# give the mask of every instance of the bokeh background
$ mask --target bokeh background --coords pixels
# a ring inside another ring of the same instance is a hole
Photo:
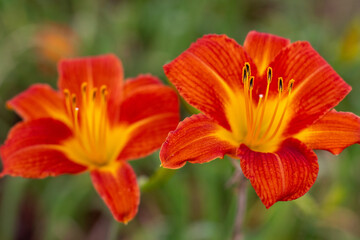
[[[198,38],[207,33],[224,33],[242,43],[249,29],[268,32],[295,40],[307,40],[354,89],[336,109],[360,114],[360,0],[302,0],[246,0],[184,0],[180,1],[164,0],[104,0],[100,1],[68,0],[57,1],[43,0],[0,0],[0,142],[4,143],[9,128],[20,119],[5,107],[5,102],[34,83],[47,83],[56,87],[57,75],[56,64],[59,58],[114,53],[122,59],[127,78],[142,73],[152,73],[167,82],[161,66],[176,57]],[[235,187],[227,184],[235,170],[227,158],[201,165],[189,164],[177,171],[157,171],[159,166],[158,152],[148,157],[131,163],[143,185],[139,213],[127,226],[115,222],[104,204],[93,188],[88,174],[72,176],[67,175],[39,180],[5,177],[0,180],[0,240],[21,239],[32,240],[43,239],[76,240],[80,239],[171,240],[225,240],[231,238],[236,206]],[[277,203],[267,211],[250,185],[247,192],[247,206],[244,225],[245,239],[253,240],[268,239],[335,239],[350,240],[360,239],[360,146],[351,146],[337,157],[325,152],[318,151],[320,171],[317,181],[308,194],[295,201]],[[182,102],[182,118],[192,113]]]

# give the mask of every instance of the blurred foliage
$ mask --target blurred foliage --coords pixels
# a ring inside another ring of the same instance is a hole
[[[34,83],[47,83],[55,87],[57,78],[56,63],[60,58],[74,56],[87,56],[113,52],[122,59],[126,77],[148,72],[166,80],[161,66],[176,57],[198,38],[207,33],[224,33],[242,43],[248,31],[253,29],[268,32],[295,40],[307,40],[354,89],[336,109],[344,111],[351,111],[360,114],[360,2],[356,0],[305,0],[301,1],[271,0],[184,0],[180,1],[158,0],[103,0],[99,1],[69,0],[56,1],[46,0],[0,0],[0,143],[4,141],[9,128],[20,119],[5,107],[5,102]],[[201,165],[187,164],[184,168],[170,173],[159,169],[158,152],[149,157],[130,163],[135,167],[140,183],[150,179],[149,183],[144,183],[139,212],[136,218],[126,226],[114,221],[107,209],[92,187],[88,174],[34,180],[7,177],[0,179],[0,240],[14,239],[142,239],[203,240],[230,239],[232,230],[236,206],[234,189],[226,184],[235,170],[226,158]],[[310,192],[296,201],[277,203],[267,211],[252,188],[248,188],[248,203],[244,227],[246,239],[256,240],[265,239],[341,239],[348,240],[360,238],[360,158],[360,146],[352,146],[336,157],[326,152],[318,152],[320,167],[319,177]],[[188,116],[193,109],[183,102],[182,117]]]

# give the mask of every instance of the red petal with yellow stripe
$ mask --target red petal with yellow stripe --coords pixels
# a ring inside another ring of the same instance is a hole
[[[86,167],[72,162],[59,147],[62,141],[72,137],[72,133],[69,128],[60,121],[48,118],[43,118],[17,124],[11,131],[7,140],[1,148],[1,156],[3,164],[3,170],[2,175],[8,174],[14,176],[18,176],[34,178],[41,178],[49,176],[55,176],[68,173],[74,174],[86,170]]]
[[[140,193],[139,188],[137,184],[136,176],[133,170],[129,164],[125,162],[121,161],[112,166],[102,169],[98,169],[91,171],[91,176],[93,184],[95,188],[110,210],[116,220],[126,223],[132,219],[136,214],[138,210],[138,206],[140,201]]]
[[[293,79],[295,80],[289,104],[288,113],[288,120],[287,127],[284,131],[284,136],[290,136],[309,126],[332,108],[336,106],[350,91],[351,87],[342,80],[342,79],[322,57],[306,42],[296,42],[284,49],[279,54],[270,65],[273,70],[273,77],[276,79],[281,76],[284,80],[284,86],[288,86],[289,81]],[[277,93],[277,86],[274,84],[270,86],[270,92]]]
[[[295,139],[289,139],[284,141],[280,149],[273,153],[265,153],[255,152],[251,150],[245,145],[241,145],[237,152],[237,155],[240,159],[240,164],[245,177],[249,179],[257,194],[260,198],[264,205],[268,208],[278,201],[286,201],[293,200],[302,196],[309,190],[317,178],[318,170],[318,165],[317,158],[313,151],[309,149],[306,145]]]
[[[223,158],[225,154],[234,154],[237,147],[236,143],[232,140],[229,132],[205,115],[201,114],[197,114],[185,119],[180,123],[175,131],[170,132],[166,140],[163,144],[160,153],[160,158],[163,167],[170,168],[181,168],[186,162],[195,163],[205,163],[215,159],[216,158]]]
[[[164,66],[165,73],[178,90],[182,97],[189,103],[204,113],[217,121],[223,127],[230,130],[230,126],[226,116],[225,107],[233,96],[243,88],[242,81],[242,66],[247,62],[252,62],[242,47],[233,40],[224,35],[207,35],[200,39],[187,50],[170,63]],[[254,72],[256,75],[256,68]]]
[[[50,117],[64,121],[68,121],[68,117],[67,115],[65,106],[63,102],[63,96],[59,92],[54,90],[49,86],[45,84],[33,84],[30,88],[23,92],[17,95],[7,102],[7,106],[21,116],[25,121],[34,119]]]
[[[106,86],[109,91],[111,101],[118,101],[120,98],[123,85],[123,70],[121,61],[114,55],[110,54],[94,57],[90,57],[64,60],[59,63],[58,70],[60,75],[58,83],[60,90],[69,90],[69,92],[76,95],[78,105],[81,106],[82,102],[82,97],[81,87],[83,83],[86,83],[88,88],[100,90],[102,86]]]
[[[337,112],[334,110],[332,110],[316,122],[296,135],[294,137],[305,143],[309,147],[312,149],[318,149],[325,150],[329,151],[334,154],[340,154],[345,148],[349,146],[360,142],[360,118],[354,114],[349,112]]]
[[[246,52],[252,59],[257,67],[260,76],[265,73],[266,69],[271,61],[276,57],[283,48],[290,44],[290,40],[285,38],[280,37],[275,35],[265,33],[261,33],[254,31],[248,33],[244,42],[244,48]]]
[[[114,117],[113,119],[119,119],[117,124],[122,125],[131,130],[127,137],[127,141],[118,158],[119,159],[133,159],[146,156],[160,147],[164,141],[169,131],[174,130],[179,122],[178,99],[176,93],[169,87],[165,86],[156,78],[150,75],[142,75],[138,77],[125,82],[124,89],[124,98],[121,104],[118,118]]]

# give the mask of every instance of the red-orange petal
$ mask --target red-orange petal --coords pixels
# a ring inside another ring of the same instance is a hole
[[[290,44],[290,40],[285,38],[270,34],[266,33],[261,33],[254,31],[250,31],[247,35],[244,44],[244,48],[256,65],[260,76],[265,72],[269,64],[277,55],[283,48]]]
[[[59,63],[58,70],[60,75],[58,84],[60,90],[68,89],[72,93],[76,94],[78,105],[81,105],[81,88],[83,82],[87,83],[87,87],[100,89],[104,84],[107,88],[110,95],[110,101],[118,101],[115,99],[120,99],[121,90],[123,86],[123,70],[121,61],[114,55],[110,54],[93,57],[89,57],[63,60]]]
[[[39,118],[52,117],[64,121],[68,120],[62,94],[54,90],[49,86],[45,84],[35,84],[29,88],[25,91],[17,95],[7,102],[7,106],[11,109],[15,110],[25,121]]]
[[[127,78],[125,81],[122,98],[126,98],[134,92],[144,87],[149,87],[147,86],[162,84],[162,82],[156,77],[149,74],[141,74],[134,78]]]
[[[170,131],[175,129],[179,121],[179,117],[178,114],[162,114],[150,118],[142,124],[137,125],[137,127],[130,133],[129,138],[123,149],[117,158],[120,160],[129,160],[136,159],[147,156],[153,152],[161,147],[161,145],[165,140],[167,136]]]
[[[233,155],[238,146],[231,139],[230,134],[227,134],[227,131],[207,116],[202,114],[198,114],[187,118],[180,123],[175,131],[170,132],[166,140],[163,144],[160,151],[160,159],[163,167],[175,169],[183,166],[186,162],[195,163],[205,163],[215,159],[216,158],[223,158],[225,154],[229,154]]]
[[[0,150],[3,164],[3,170],[2,175],[9,174],[9,175],[33,178],[41,178],[49,176],[54,176],[67,173],[77,173],[85,170],[87,168],[69,160],[64,153],[59,150],[62,141],[72,137],[72,133],[68,127],[63,123],[57,120],[48,118],[49,119],[38,119],[20,123],[13,127],[9,133],[8,138]]]
[[[134,88],[126,93],[126,98],[122,101],[118,118],[120,123],[131,124],[150,117],[163,114],[170,114],[168,113],[179,115],[179,107],[178,98],[176,92],[171,88],[162,84],[152,84],[148,85],[145,85],[141,87]],[[137,80],[134,80],[129,83],[125,84],[128,85],[137,84]],[[128,89],[132,87],[130,86]]]
[[[91,176],[93,184],[95,188],[103,200],[109,208],[115,219],[118,221],[126,223],[134,218],[138,210],[140,199],[140,193],[137,182],[135,173],[129,164],[125,162],[121,161],[122,162],[115,162],[116,166],[112,166],[108,169],[100,169],[91,171]]]
[[[233,40],[224,35],[208,35],[201,38],[194,43],[184,52],[174,60],[168,64],[164,66],[165,73],[169,79],[175,86],[183,98],[193,106],[214,119],[222,126],[227,129],[231,129],[226,116],[224,107],[229,100],[232,94],[243,87],[242,80],[242,68],[247,61],[253,65],[251,60],[240,45]],[[252,68],[253,75],[256,75],[256,67]]]
[[[50,176],[56,176],[64,174],[74,174],[79,173],[87,169],[85,167],[75,163],[68,159],[66,155],[63,152],[56,149],[52,149],[45,145],[37,145],[25,148],[24,148],[10,155],[9,157],[5,158],[2,155],[3,165],[3,171],[0,176],[7,175],[16,176],[20,176],[26,178],[42,178]]]
[[[325,150],[329,151],[334,154],[339,154],[347,147],[351,145],[356,143],[360,144],[360,117],[352,113],[348,112],[337,112],[334,110],[332,110],[312,125],[302,131],[294,137],[305,143],[309,148],[314,149],[318,149]]]
[[[249,179],[257,194],[260,198],[264,205],[268,208],[278,201],[286,201],[293,200],[302,196],[309,190],[317,178],[318,170],[318,165],[317,158],[313,151],[309,149],[306,145],[295,139],[287,139],[276,153],[267,153],[255,152],[251,150],[245,145],[241,145],[236,155],[240,158],[240,163],[245,177]]]
[[[290,136],[309,126],[336,105],[350,92],[351,88],[311,46],[308,42],[295,42],[281,51],[270,65],[273,70],[273,76],[275,80],[279,77],[283,77],[284,81],[284,86],[288,87],[288,83],[291,79],[295,80],[294,86],[292,90],[291,99],[287,110],[287,114],[291,115],[287,128],[284,134],[286,136]],[[277,84],[271,84],[270,89],[273,94],[277,94]]]
[[[133,129],[128,137],[128,140],[118,158],[121,159],[133,159],[146,156],[147,155],[159,148],[164,141],[169,131],[174,130],[179,122],[179,107],[178,98],[176,92],[169,87],[165,86],[158,80],[157,84],[154,80],[158,79],[149,75],[147,77],[141,76],[126,83],[125,86],[125,98],[121,104],[119,115],[117,124],[124,125]],[[141,86],[139,84],[145,82],[148,83]]]
[[[58,120],[50,118],[42,118],[40,119],[36,119],[31,121],[21,122],[17,124],[9,131],[7,139],[5,143],[2,147],[2,152],[3,156],[7,157],[12,154],[24,148],[36,145],[52,144],[59,144],[63,141],[73,136],[70,129],[62,122]]]

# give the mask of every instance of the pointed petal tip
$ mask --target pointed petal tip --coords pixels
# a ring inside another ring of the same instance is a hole
[[[103,169],[96,169],[91,172],[91,177],[94,187],[107,206],[110,210],[115,220],[126,224],[135,217],[138,211],[138,207],[140,203],[140,191],[138,186],[136,177],[135,173],[132,168],[128,163],[123,161],[114,163],[114,166],[109,166]]]

